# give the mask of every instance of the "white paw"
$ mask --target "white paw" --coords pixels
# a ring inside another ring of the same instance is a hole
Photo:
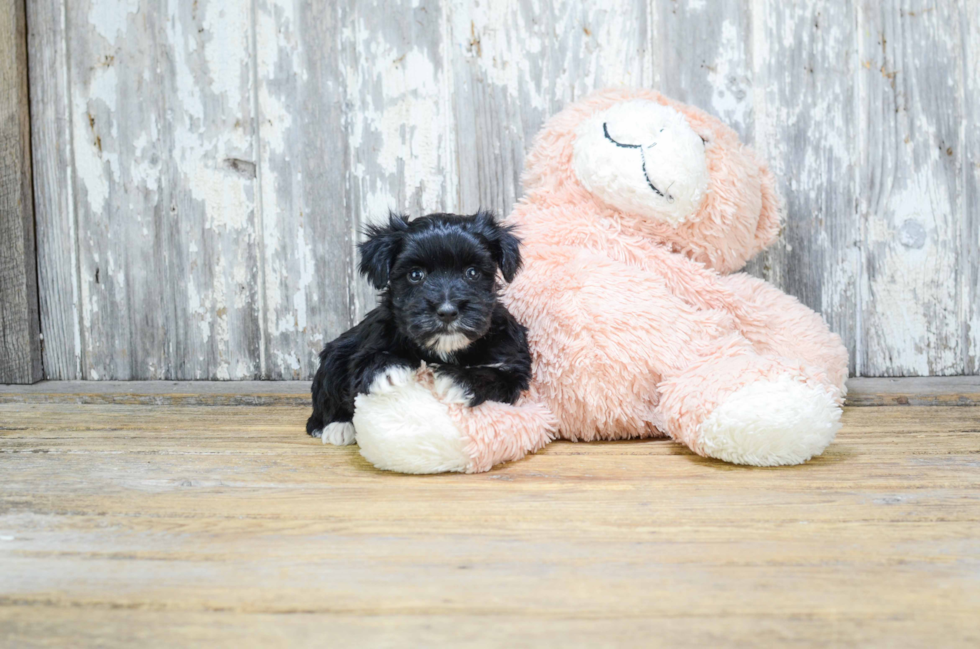
[[[354,425],[357,431],[357,440],[362,456],[378,468],[403,473],[421,474],[465,471],[471,460],[464,450],[464,439],[449,415],[448,406],[436,398],[429,389],[413,380],[384,391],[358,395],[355,400]]]
[[[772,466],[800,464],[821,453],[831,442],[840,428],[841,409],[829,393],[821,389],[812,387],[789,376],[781,376],[774,380],[757,381],[741,388],[727,397],[699,427],[699,448],[704,455],[733,463],[760,466]]]
[[[324,427],[320,433],[322,443],[343,446],[353,444],[355,440],[355,428],[351,422],[334,422]]]
[[[413,380],[416,372],[412,369],[405,366],[391,366],[376,375],[369,388],[369,392],[376,394],[384,394],[393,392]]]
[[[457,404],[468,405],[472,396],[469,390],[455,382],[452,378],[446,375],[440,375],[437,371],[434,376],[433,392],[444,402]]]

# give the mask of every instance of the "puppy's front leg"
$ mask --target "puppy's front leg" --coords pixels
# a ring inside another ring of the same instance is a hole
[[[446,399],[474,407],[486,401],[496,401],[512,405],[527,386],[519,377],[503,364],[476,366],[460,366],[447,364],[436,366],[435,371],[436,378],[435,387],[437,394]]]
[[[344,446],[353,444],[355,440],[355,432],[354,427],[351,421],[336,421],[326,425],[320,430],[310,434],[314,437],[319,437],[324,444],[330,444],[338,446]]]
[[[398,355],[384,351],[360,355],[352,360],[351,366],[358,368],[357,372],[352,375],[349,392],[351,410],[353,411],[355,397],[360,394],[388,394],[406,384],[414,378],[417,364],[410,361]]]
[[[369,364],[361,374],[353,387],[350,402],[348,406],[350,412],[354,413],[354,402],[358,394],[390,394],[413,379],[416,371],[406,365],[386,365],[383,358],[377,365]],[[324,444],[331,444],[340,446],[353,444],[356,440],[356,431],[352,421],[348,420],[332,422],[311,433],[315,437],[319,437]]]
[[[406,365],[389,365],[377,371],[370,380],[366,392],[376,394],[387,394],[395,391],[400,387],[405,385],[415,377],[416,370]]]

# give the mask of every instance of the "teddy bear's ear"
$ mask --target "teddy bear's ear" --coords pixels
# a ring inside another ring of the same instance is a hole
[[[507,283],[511,283],[522,265],[522,260],[520,252],[520,240],[513,232],[515,226],[499,224],[492,213],[485,211],[480,211],[474,217],[474,226],[477,234],[483,238],[487,243],[493,258]]]
[[[401,249],[404,235],[408,229],[408,217],[390,212],[388,225],[369,225],[365,232],[367,239],[358,246],[361,256],[359,267],[359,272],[367,277],[376,289],[382,289],[387,285],[391,268]]]

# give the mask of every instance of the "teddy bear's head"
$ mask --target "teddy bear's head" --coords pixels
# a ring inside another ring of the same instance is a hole
[[[771,173],[724,123],[700,110],[668,99],[653,90],[617,89],[598,92],[569,106],[550,119],[536,139],[526,163],[524,186],[528,202],[538,200],[583,202],[583,209],[561,210],[571,218],[613,218],[621,228],[657,241],[722,272],[737,270],[779,234],[780,203]]]

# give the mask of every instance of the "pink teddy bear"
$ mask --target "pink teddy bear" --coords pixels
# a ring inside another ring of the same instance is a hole
[[[481,472],[536,451],[554,439],[585,441],[668,436],[700,455],[740,464],[766,466],[799,464],[822,452],[838,432],[848,361],[844,345],[815,312],[763,281],[736,271],[777,237],[781,206],[771,173],[727,126],[702,111],[668,99],[654,91],[618,89],[596,93],[553,116],[536,139],[526,162],[525,195],[509,217],[523,240],[524,269],[502,295],[505,304],[526,327],[534,362],[531,388],[516,406],[494,403],[468,408],[458,390],[437,380],[424,368],[414,376],[393,376],[375,392],[358,397],[353,421],[362,455],[378,468],[408,473]]]

